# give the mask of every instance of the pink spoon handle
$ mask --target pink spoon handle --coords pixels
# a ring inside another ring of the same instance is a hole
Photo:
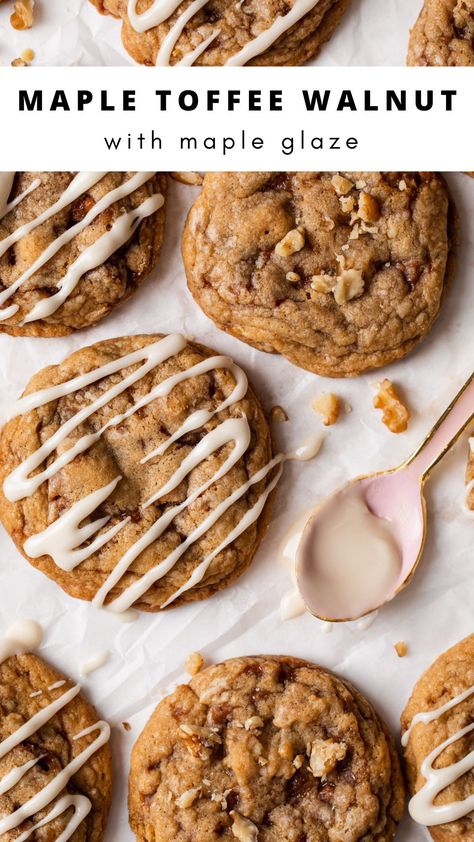
[[[455,442],[463,431],[474,417],[474,375],[473,373],[461,390],[446,410],[419,448],[409,459],[406,466],[409,471],[414,471],[418,477],[423,478],[427,476],[431,470],[442,458]]]

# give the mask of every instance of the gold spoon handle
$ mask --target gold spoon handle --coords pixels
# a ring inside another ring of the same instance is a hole
[[[421,445],[407,461],[404,466],[416,472],[422,480],[426,479],[433,468],[446,454],[469,424],[474,418],[474,373],[473,373],[436,423]]]

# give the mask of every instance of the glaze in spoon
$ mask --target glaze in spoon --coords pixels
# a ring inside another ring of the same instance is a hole
[[[309,517],[303,529],[296,554],[296,573],[298,589],[309,611],[318,618],[332,622],[352,621],[377,610],[399,593],[410,581],[419,563],[425,543],[427,527],[424,485],[432,470],[449,450],[474,417],[474,373],[446,410],[418,449],[400,467],[355,479],[325,500]]]

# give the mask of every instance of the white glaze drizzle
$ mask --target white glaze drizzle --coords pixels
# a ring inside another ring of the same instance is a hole
[[[283,35],[293,26],[317,6],[320,0],[295,0],[292,9],[285,15],[279,15],[271,26],[252,39],[239,51],[228,59],[226,64],[230,66],[241,66],[267,50]],[[178,9],[181,4],[182,0],[156,0],[149,9],[142,13],[137,13],[137,0],[128,0],[128,16],[132,26],[137,32],[143,33],[159,25],[170,18]],[[157,57],[157,66],[168,66],[173,51],[186,25],[196,13],[207,4],[208,0],[194,0],[178,17],[163,42]],[[219,34],[219,30],[215,30],[204,42],[177,63],[190,66],[207,48]]]
[[[135,209],[120,215],[115,221],[110,230],[105,232],[96,242],[83,250],[58,283],[58,292],[38,302],[26,316],[23,323],[27,323],[50,316],[66,301],[84,275],[101,265],[129,240],[140,223],[163,206],[164,198],[160,192],[147,198]],[[0,293],[0,306],[6,303],[24,284],[65,246],[89,226],[102,213],[113,205],[136,191],[154,176],[154,172],[137,173],[118,187],[105,194],[88,212],[83,219],[69,228],[51,242],[29,268],[24,272],[8,287]],[[9,236],[0,241],[0,256],[6,252],[12,245],[69,205],[104,177],[107,172],[95,173],[84,172],[77,175],[60,197],[53,205],[35,219],[17,229]],[[0,321],[9,319],[19,310],[18,305],[14,304],[0,311]],[[30,187],[16,202],[33,189]]]
[[[468,815],[474,808],[474,793],[463,800],[441,805],[434,805],[435,798],[445,789],[474,768],[474,751],[469,752],[466,756],[457,762],[442,768],[434,768],[435,762],[445,749],[474,730],[473,722],[451,736],[433,750],[423,761],[420,768],[421,773],[425,779],[424,785],[413,797],[409,803],[409,812],[414,821],[429,827],[456,821]],[[442,706],[432,711],[418,713],[413,718],[409,727],[402,736],[402,745],[406,747],[413,729],[419,724],[429,724],[473,695],[474,685]]]
[[[57,801],[53,808],[44,819],[40,821],[19,836],[15,842],[26,842],[35,831],[45,826],[72,807],[74,808],[74,812],[65,829],[54,842],[65,842],[69,839],[91,811],[92,805],[90,801],[87,797],[80,795],[66,795]]]
[[[94,654],[81,663],[80,668],[80,675],[82,676],[87,675],[103,667],[108,661],[111,653],[107,650],[103,650]]]
[[[8,499],[15,501],[31,495],[48,479],[97,441],[106,430],[120,423],[157,398],[167,396],[178,383],[212,370],[226,369],[232,373],[235,383],[230,395],[213,410],[200,409],[192,412],[175,433],[143,458],[142,463],[163,454],[171,444],[185,434],[199,429],[217,414],[243,398],[248,388],[247,376],[230,358],[222,356],[211,357],[162,381],[123,413],[112,418],[97,432],[83,436],[40,472],[39,467],[80,424],[140,379],[156,366],[183,350],[187,342],[181,335],[172,335],[71,380],[26,396],[13,404],[6,415],[11,418],[25,413],[134,365],[142,364],[69,419],[35,452],[25,459],[4,481],[4,492]],[[200,464],[225,445],[234,445],[227,458],[208,480],[197,488],[181,503],[167,510],[123,554],[93,600],[94,607],[103,607],[107,597],[140,554],[163,534],[175,518],[224,475],[242,458],[250,443],[250,428],[246,417],[230,418],[223,421],[203,436],[164,485],[153,493],[141,507],[145,510],[172,491]],[[167,600],[165,606],[202,580],[213,559],[259,518],[269,495],[277,483],[285,460],[311,458],[320,447],[319,436],[293,454],[279,454],[218,505],[174,551],[130,586],[107,607],[114,612],[125,612],[157,581],[168,573],[190,546],[207,532],[228,509],[274,469],[278,469],[265,490],[221,544],[199,564],[187,582]],[[45,529],[25,542],[25,552],[34,558],[49,554],[60,568],[70,571],[111,540],[130,520],[125,518],[87,545],[81,546],[105,527],[110,518],[106,516],[84,526],[80,526],[112,493],[120,480],[120,475],[107,485],[85,496]]]
[[[41,185],[41,179],[35,179],[32,182],[20,195],[10,202],[8,202],[15,178],[16,172],[0,172],[0,221],[25,199],[29,195]]]
[[[32,651],[38,647],[42,640],[42,631],[41,627],[36,621],[28,619],[23,619],[17,621],[7,629],[4,638],[0,640],[0,664],[10,657]]]

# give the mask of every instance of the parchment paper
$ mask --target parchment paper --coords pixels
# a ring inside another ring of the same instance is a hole
[[[36,53],[35,65],[124,65],[133,63],[121,44],[120,35],[121,23],[108,16],[102,17],[88,0],[36,0],[35,24],[31,30],[19,33],[12,29],[9,23],[12,0],[0,4],[0,64],[8,64],[26,48],[33,48]],[[325,45],[316,63],[321,66],[372,65],[405,65],[409,30],[414,24],[423,0],[352,0],[351,6],[329,43]]]
[[[418,351],[382,372],[401,387],[414,414],[408,432],[397,436],[386,430],[372,405],[373,385],[381,376],[375,372],[354,380],[329,381],[302,371],[280,358],[256,351],[216,329],[192,301],[185,284],[179,248],[185,213],[197,189],[171,183],[165,249],[158,267],[134,298],[95,328],[58,340],[12,338],[0,334],[0,393],[2,402],[17,397],[31,375],[40,367],[56,362],[75,349],[101,339],[128,333],[181,331],[231,356],[246,369],[267,409],[281,403],[291,419],[274,427],[281,446],[295,446],[321,425],[310,404],[320,391],[334,390],[353,407],[328,433],[319,456],[312,463],[288,464],[279,487],[271,528],[249,571],[230,589],[209,600],[157,615],[144,615],[130,626],[65,595],[55,584],[29,566],[0,527],[0,630],[19,617],[36,617],[46,629],[42,655],[77,681],[81,661],[100,650],[111,649],[110,663],[84,680],[85,690],[114,728],[113,744],[116,770],[114,803],[107,839],[111,842],[128,842],[132,837],[127,823],[126,788],[129,750],[157,701],[187,677],[182,666],[190,651],[201,650],[208,663],[232,656],[262,652],[291,654],[324,664],[356,683],[374,703],[396,733],[401,712],[417,678],[439,653],[472,631],[472,540],[474,525],[461,511],[467,450],[467,434],[434,473],[428,485],[429,535],[422,563],[411,586],[379,614],[373,624],[363,632],[354,625],[340,625],[327,635],[319,622],[308,615],[282,623],[279,610],[280,597],[291,588],[290,576],[278,558],[282,539],[297,517],[312,504],[355,475],[400,464],[415,448],[471,373],[474,347],[474,240],[468,224],[474,215],[474,182],[463,174],[447,175],[462,222],[462,245],[459,251],[457,273],[441,316],[431,334]],[[407,820],[397,838],[406,842],[424,840],[424,831]],[[409,644],[409,656],[399,660],[392,646],[402,639]],[[120,723],[129,722],[133,729],[127,733]]]

